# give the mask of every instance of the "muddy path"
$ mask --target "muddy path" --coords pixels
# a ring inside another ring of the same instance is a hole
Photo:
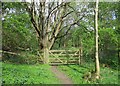
[[[72,86],[72,82],[65,73],[62,72],[58,70],[57,66],[51,66],[51,70],[59,80],[60,80],[61,84],[69,84],[69,86]]]

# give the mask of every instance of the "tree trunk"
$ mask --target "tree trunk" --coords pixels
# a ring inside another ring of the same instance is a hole
[[[95,13],[95,69],[96,75],[96,79],[99,79],[100,75],[100,68],[99,63],[98,50],[98,2],[100,1],[96,0],[96,4]]]
[[[44,39],[43,40],[43,52],[44,56],[43,54],[44,58],[44,63],[47,64],[49,63],[49,52],[48,39],[48,35],[45,35]]]
[[[46,48],[44,48],[44,63],[47,64],[49,63],[49,50],[46,46]]]

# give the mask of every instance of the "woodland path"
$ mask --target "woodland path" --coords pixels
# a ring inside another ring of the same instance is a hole
[[[62,85],[63,84],[65,85],[64,86],[68,86],[68,85],[66,85],[64,84],[69,84],[69,86],[71,86],[72,86],[72,81],[66,76],[67,75],[62,72],[58,70],[57,66],[51,66],[51,70],[60,81]]]

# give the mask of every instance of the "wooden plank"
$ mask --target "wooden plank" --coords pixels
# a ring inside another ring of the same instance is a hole
[[[53,58],[55,59],[49,59],[50,62],[53,62],[58,61],[57,58]]]
[[[63,60],[66,59],[64,60],[70,59],[74,59],[78,60],[80,58],[76,57],[72,57],[68,58],[62,57],[58,57],[58,58],[62,60],[63,58]],[[55,59],[56,57],[51,57],[48,59]]]
[[[69,64],[73,64],[74,65],[79,63],[49,63],[49,65],[64,65]]]
[[[65,63],[63,61],[58,58],[57,58],[60,62]]]
[[[39,58],[41,61],[45,61],[44,60],[43,56],[39,56]]]
[[[61,62],[59,63],[65,63],[66,64],[70,62],[78,62],[78,59],[62,59],[54,58],[56,59],[53,58],[48,60],[52,63],[58,62],[57,63]]]
[[[54,52],[75,52],[79,50],[49,50],[49,52],[53,53]]]
[[[77,54],[78,53],[79,55],[79,50],[77,51],[73,54]]]
[[[55,56],[79,56],[79,54],[50,54],[52,57],[52,55]]]
[[[50,62],[58,62],[64,63],[64,61],[58,58],[54,58],[56,59],[49,59]],[[51,60],[52,60],[53,61],[51,61]]]
[[[20,54],[13,52],[6,51],[0,50],[0,53],[6,53],[14,55],[20,55]]]

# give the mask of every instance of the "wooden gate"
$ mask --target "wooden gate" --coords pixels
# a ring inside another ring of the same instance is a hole
[[[49,53],[49,64],[80,64],[80,54],[79,50],[50,50]]]
[[[49,61],[49,64],[80,64],[81,60],[81,58],[80,51],[78,50],[49,50],[49,59],[48,57]],[[43,52],[41,50],[40,54],[38,51],[39,58],[37,58],[38,63],[41,62],[39,63],[43,63],[44,60],[43,56]],[[17,55],[22,55],[20,54],[11,52],[3,51],[3,53],[5,53]],[[1,50],[0,53],[2,52]]]

